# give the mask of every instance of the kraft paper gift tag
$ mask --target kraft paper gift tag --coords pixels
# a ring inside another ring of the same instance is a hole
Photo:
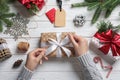
[[[57,9],[55,15],[55,27],[64,27],[66,23],[66,14],[64,9],[63,8],[61,12],[60,9]]]

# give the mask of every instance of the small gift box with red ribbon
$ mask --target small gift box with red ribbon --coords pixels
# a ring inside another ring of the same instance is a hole
[[[35,13],[36,15],[36,12],[40,11],[43,7],[45,4],[45,0],[17,0],[26,7],[31,13]]]
[[[95,45],[96,43],[98,49],[103,53],[106,55],[116,56],[120,56],[120,34],[119,34],[115,31],[119,29],[117,28],[120,27],[120,26],[116,26],[116,27],[111,24],[112,23],[108,23],[102,22],[104,23],[100,23],[99,29],[95,34],[93,40],[94,38],[93,42],[95,42]]]

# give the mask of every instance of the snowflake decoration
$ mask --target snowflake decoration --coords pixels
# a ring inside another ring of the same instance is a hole
[[[27,28],[27,24],[28,24],[30,20],[28,20],[28,19],[23,17],[19,14],[16,15],[16,16],[11,19],[11,20],[13,23],[13,25],[12,26],[7,28],[8,29],[4,31],[4,34],[10,34],[8,35],[15,37],[13,39],[17,40],[19,38],[17,37],[22,37],[22,35],[29,35]]]

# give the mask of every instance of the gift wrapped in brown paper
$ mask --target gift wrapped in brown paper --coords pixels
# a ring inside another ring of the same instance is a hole
[[[64,32],[60,33],[51,32],[47,33],[42,33],[41,36],[40,43],[40,47],[46,48],[47,49],[45,54],[47,55],[45,56],[52,57],[71,57],[75,55],[75,54],[72,44],[69,39],[68,37],[68,33],[74,34],[74,32]]]

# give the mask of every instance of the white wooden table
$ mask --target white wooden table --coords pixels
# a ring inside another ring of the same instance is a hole
[[[30,36],[24,36],[24,38],[27,38],[31,46],[30,47],[29,51],[30,51],[38,47],[39,47],[39,43],[40,35],[42,32],[54,32],[52,31],[59,32],[65,32],[74,31],[77,33],[75,34],[81,35],[90,41],[90,40],[95,32],[97,31],[96,24],[92,25],[91,24],[91,19],[94,12],[95,11],[86,11],[88,10],[84,7],[85,8],[77,8],[71,9],[71,3],[80,2],[84,1],[82,0],[71,0],[67,1],[63,0],[63,7],[66,11],[67,17],[66,23],[66,27],[62,28],[55,28],[53,24],[52,25],[46,16],[47,15],[42,15],[41,17],[37,16],[34,16],[30,18],[30,23],[28,24],[29,32],[31,38],[28,37]],[[49,61],[44,61],[44,64],[39,66],[32,78],[32,80],[74,80],[80,80],[80,73],[81,73],[79,64],[77,62],[74,58],[64,59],[51,58]],[[19,54],[16,52],[17,44],[21,41],[25,41],[25,39],[21,38],[19,38],[16,42],[11,36],[0,33],[0,37],[5,38],[7,41],[10,49],[13,55],[12,57],[5,61],[1,63],[0,64],[0,80],[16,80],[17,77],[25,63],[26,58],[27,54]],[[109,78],[107,79],[105,77],[108,71],[101,68],[99,64],[96,65],[100,71],[104,79],[104,80],[120,80],[120,64],[118,61],[115,65],[113,70]],[[80,15],[78,14],[84,14],[82,15],[86,16],[86,22],[84,26],[82,27],[75,27],[73,23],[73,19],[76,15]],[[112,14],[107,20],[110,20],[114,25],[118,25],[120,22],[120,17],[118,16],[119,12],[119,7],[117,7]],[[52,8],[58,8],[55,0],[48,0],[48,1],[45,7],[47,12],[49,10]],[[11,12],[17,12],[23,9],[24,7],[19,4],[14,4],[16,5],[10,5],[11,9]],[[17,69],[12,69],[13,62],[19,59],[23,59],[24,60],[21,66]],[[93,57],[97,55],[89,50],[90,53]],[[104,19],[102,15],[100,19]],[[106,64],[105,61],[104,64]]]

